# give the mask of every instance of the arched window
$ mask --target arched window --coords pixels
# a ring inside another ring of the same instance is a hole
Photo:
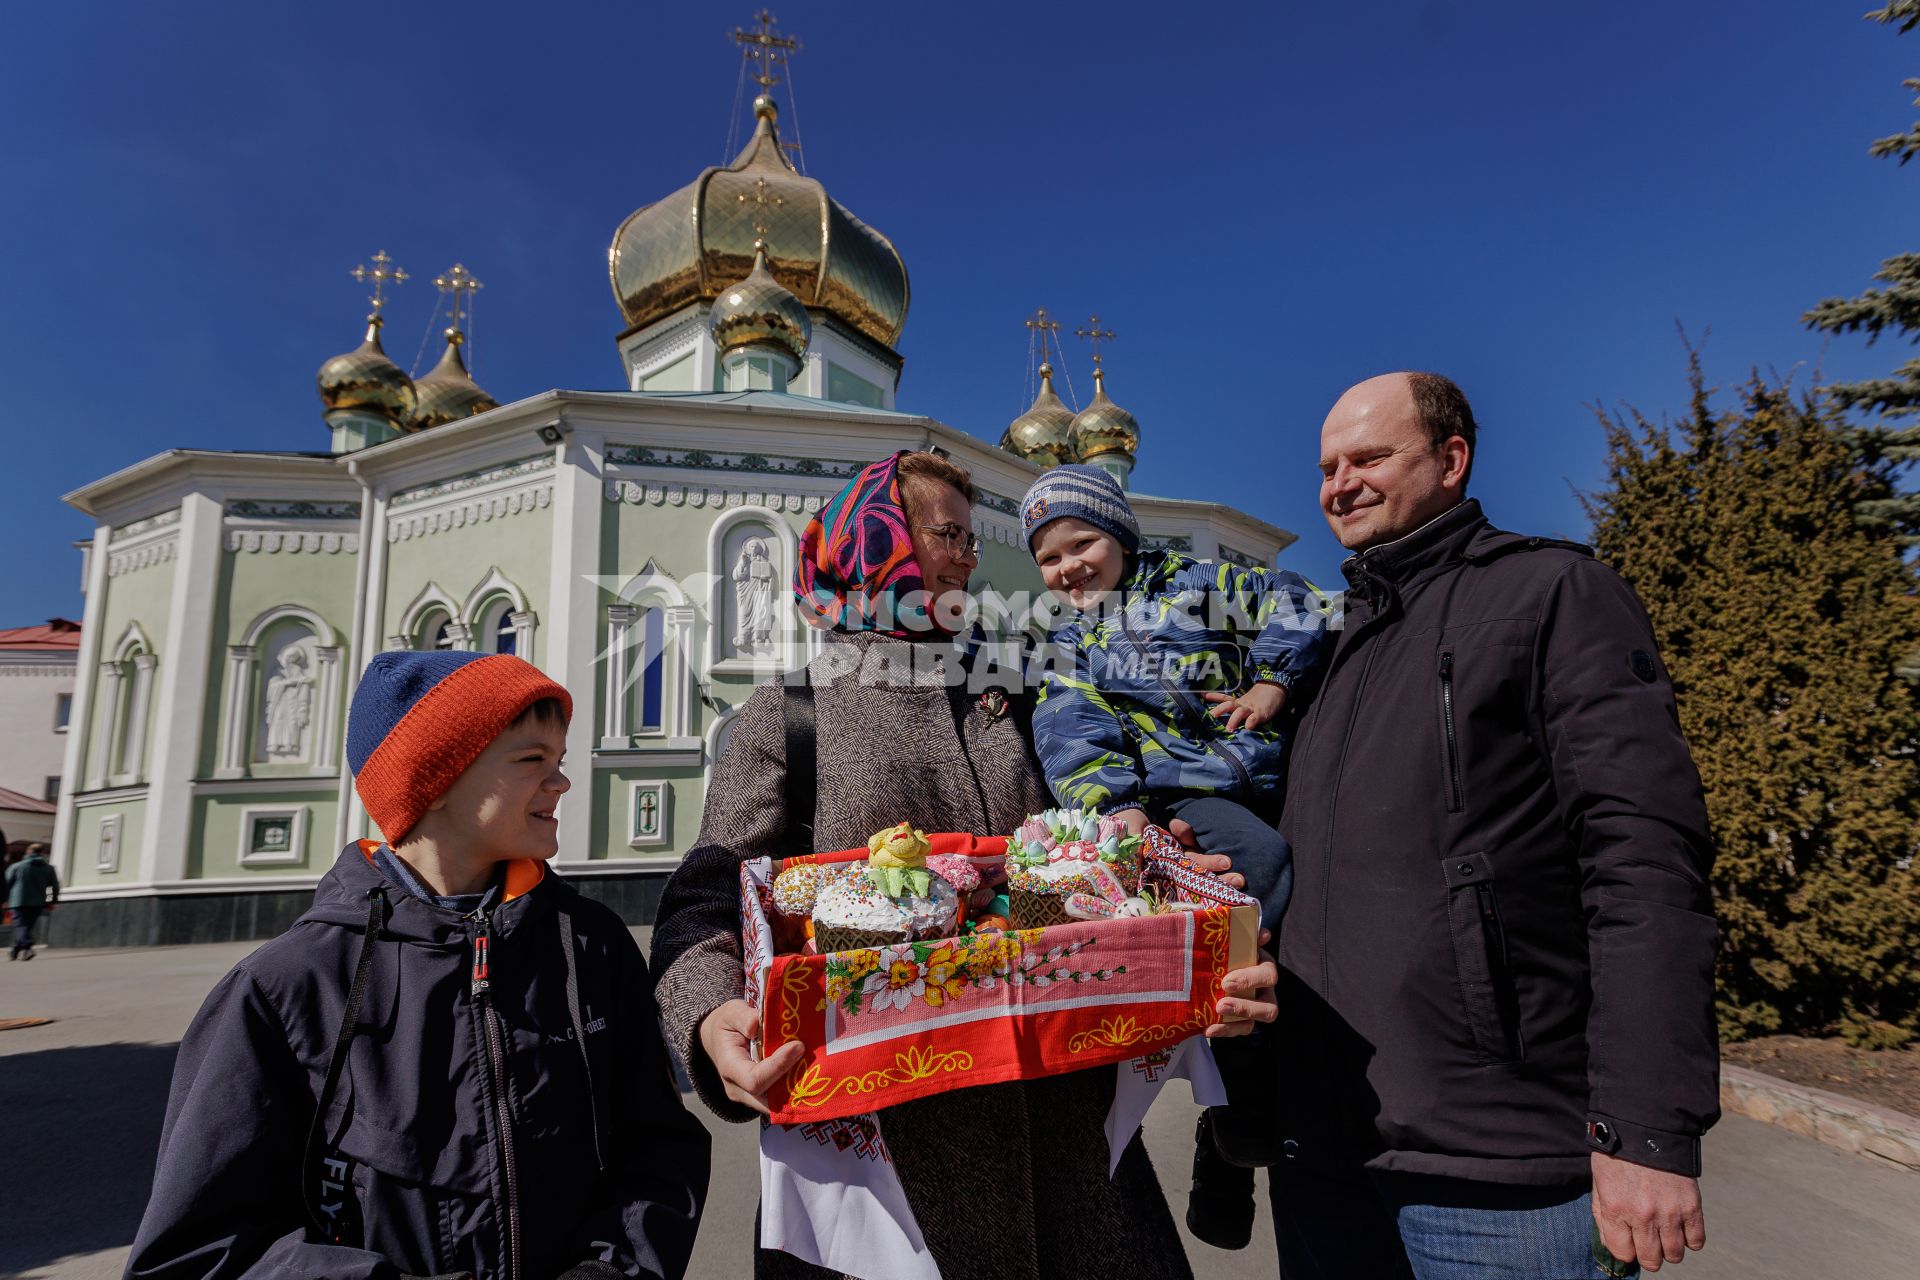
[[[451,631],[451,617],[440,610],[432,610],[422,616],[416,635],[415,647],[424,650],[450,650],[455,647]]]
[[[636,731],[641,734],[657,734],[662,732],[664,724],[663,679],[665,660],[665,636],[664,611],[661,607],[642,608],[635,629],[638,641],[633,659],[636,676]]]
[[[124,785],[139,782],[144,770],[153,682],[158,660],[139,625],[131,623],[115,647],[112,658],[100,664],[99,702],[103,709],[102,736],[94,753],[95,769],[89,786]]]
[[[620,590],[618,602],[606,606],[606,640],[599,668],[603,681],[601,748],[698,751],[702,741],[692,735],[693,708],[698,696],[691,662],[695,611],[678,583],[650,562]]]
[[[535,660],[533,639],[537,620],[522,590],[496,566],[491,566],[483,578],[468,594],[458,613],[453,629],[457,636],[463,631],[468,638],[462,645],[482,652],[517,655],[529,661]]]

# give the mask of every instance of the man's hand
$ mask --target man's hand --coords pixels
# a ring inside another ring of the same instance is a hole
[[[1129,836],[1140,836],[1149,824],[1149,819],[1145,811],[1137,807],[1115,810],[1110,816],[1118,819],[1124,823]]]
[[[1281,685],[1268,681],[1260,681],[1242,694],[1234,695],[1218,692],[1208,692],[1201,694],[1205,700],[1214,704],[1211,713],[1215,718],[1228,717],[1226,729],[1231,732],[1242,728],[1255,729],[1273,719],[1285,705],[1286,691]]]
[[[1216,1003],[1217,1017],[1242,1016],[1248,1020],[1232,1022],[1217,1022],[1209,1026],[1204,1033],[1208,1038],[1225,1038],[1250,1034],[1256,1022],[1273,1022],[1278,1012],[1274,991],[1277,980],[1277,967],[1272,958],[1263,952],[1254,966],[1229,971],[1222,980],[1225,996]],[[1266,933],[1262,930],[1262,941],[1266,941]]]
[[[761,1031],[759,1015],[747,1001],[737,998],[719,1006],[703,1019],[698,1030],[698,1039],[721,1080],[728,1098],[765,1116],[771,1113],[764,1095],[773,1084],[795,1066],[804,1055],[804,1047],[797,1041],[790,1041],[762,1062],[754,1057],[753,1046]]]
[[[1658,1272],[1663,1262],[1682,1263],[1686,1249],[1701,1250],[1706,1242],[1703,1211],[1697,1179],[1650,1168],[1606,1154],[1594,1153],[1591,1157],[1593,1181],[1592,1210],[1603,1244],[1622,1262],[1637,1260],[1645,1272]]]

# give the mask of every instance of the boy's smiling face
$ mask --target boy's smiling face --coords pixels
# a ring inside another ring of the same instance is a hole
[[[556,804],[572,784],[561,770],[565,747],[566,726],[560,719],[531,716],[505,729],[433,804],[422,823],[440,848],[455,851],[465,859],[488,862],[522,859],[549,859],[557,853]]]
[[[1033,543],[1032,551],[1046,587],[1065,596],[1075,610],[1085,612],[1120,584],[1126,569],[1126,554],[1119,541],[1090,523],[1075,517],[1061,517],[1042,526]]]

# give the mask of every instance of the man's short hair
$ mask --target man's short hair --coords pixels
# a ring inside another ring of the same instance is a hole
[[[46,843],[36,842],[29,845],[26,851],[26,856],[35,856],[46,857],[49,852],[49,847]]]
[[[1470,479],[1473,462],[1477,452],[1477,424],[1470,405],[1459,385],[1445,376],[1428,372],[1410,372],[1407,376],[1412,397],[1433,449],[1437,452],[1452,436],[1461,436],[1469,446],[1467,469],[1462,482]]]

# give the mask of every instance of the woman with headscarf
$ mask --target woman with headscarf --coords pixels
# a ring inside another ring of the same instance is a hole
[[[653,963],[663,1021],[704,1102],[722,1118],[743,1123],[767,1112],[763,1094],[799,1060],[801,1046],[789,1043],[762,1062],[751,1056],[758,1018],[744,998],[738,868],[744,859],[793,855],[795,823],[811,823],[813,853],[862,846],[872,834],[906,820],[925,830],[1006,833],[1052,801],[1019,725],[1002,700],[949,694],[940,667],[961,659],[951,635],[978,552],[970,511],[978,495],[966,471],[934,453],[904,452],[869,466],[811,522],[802,539],[795,591],[803,612],[833,634],[809,667],[815,715],[817,806],[810,816],[787,813],[784,691],[777,681],[757,689],[742,707],[708,789],[700,835],[664,891],[655,927]],[[880,1115],[886,1146],[927,1250],[942,1276],[990,1275],[1047,1280],[1184,1280],[1192,1274],[1147,1153],[1135,1135],[1111,1177],[1104,1126],[1116,1084],[1113,1067],[965,1089],[887,1107]],[[829,1273],[790,1254],[759,1249],[757,1276],[817,1280]],[[1272,1012],[1244,999],[1239,1008],[1270,1018]]]

